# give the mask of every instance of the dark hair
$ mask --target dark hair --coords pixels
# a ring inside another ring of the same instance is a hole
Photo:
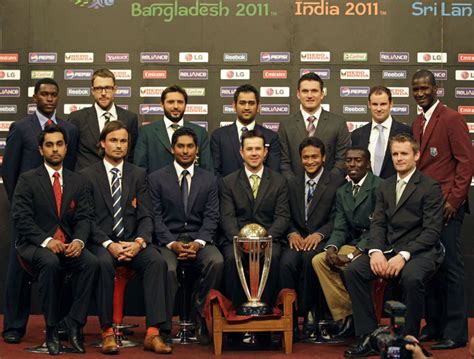
[[[68,143],[67,134],[66,130],[62,127],[56,124],[52,124],[50,125],[46,125],[44,129],[45,130],[42,130],[38,136],[38,143],[41,148],[43,146],[46,134],[56,133],[58,132],[62,133],[65,144],[67,144]]]
[[[384,93],[387,94],[390,103],[391,101],[392,103],[392,94],[390,89],[384,86],[374,86],[376,87],[372,87],[369,93],[368,97],[369,103],[372,95],[375,94],[379,95]]]
[[[130,134],[128,130],[127,126],[120,121],[109,121],[104,127],[100,133],[99,142],[97,143],[97,147],[99,155],[103,157],[105,154],[105,152],[100,143],[101,142],[106,140],[107,135],[115,131],[119,130],[124,129],[127,131],[128,137],[128,142],[130,142]]]
[[[306,137],[301,143],[299,147],[299,154],[301,158],[301,156],[303,149],[309,146],[312,146],[320,149],[321,155],[324,156],[325,154],[325,146],[322,140],[316,137],[312,136],[310,137]]]
[[[241,148],[243,148],[245,139],[254,138],[259,137],[257,138],[261,138],[263,140],[264,148],[266,142],[265,138],[262,132],[258,130],[254,129],[255,130],[251,130],[247,131],[242,135],[241,140]]]
[[[300,87],[301,82],[306,81],[316,81],[320,83],[321,92],[322,90],[323,92],[324,85],[323,81],[320,76],[313,72],[309,72],[300,77],[299,81],[298,82],[298,90]]]
[[[163,91],[161,95],[161,103],[164,103],[167,95],[169,93],[177,92],[181,93],[184,97],[185,102],[187,105],[188,97],[188,96],[185,90],[185,89],[178,85],[173,85],[168,87],[164,90]]]
[[[36,94],[39,92],[41,85],[46,84],[52,85],[56,86],[56,87],[59,93],[59,86],[57,82],[54,79],[50,78],[42,78],[35,83],[34,89],[34,93]]]
[[[398,142],[402,143],[404,142],[408,142],[410,143],[415,154],[419,152],[420,150],[420,146],[418,142],[414,137],[407,133],[402,133],[394,136],[389,139],[389,143],[390,149],[390,151],[394,142]]]
[[[346,158],[349,151],[359,151],[363,152],[364,156],[366,159],[366,160],[370,162],[371,160],[371,155],[368,149],[361,146],[352,146],[346,150]]]
[[[196,134],[195,131],[188,127],[180,127],[173,133],[171,141],[171,146],[173,147],[175,146],[177,142],[179,137],[184,136],[188,136],[193,138],[194,143],[198,148],[198,139]]]
[[[234,93],[233,99],[234,97],[234,103],[237,103],[239,94],[242,93],[247,93],[251,92],[254,93],[256,100],[257,104],[259,104],[260,100],[260,96],[258,91],[253,85],[249,84],[246,84],[239,86]]]
[[[93,87],[94,82],[97,77],[107,78],[111,78],[115,86],[116,81],[114,73],[108,69],[97,69],[93,74],[91,80],[91,84]]]
[[[416,79],[424,78],[426,77],[428,78],[431,85],[436,86],[436,80],[434,74],[430,71],[426,69],[421,69],[414,74],[412,80],[413,81]]]

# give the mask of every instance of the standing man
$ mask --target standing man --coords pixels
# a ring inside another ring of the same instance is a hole
[[[152,173],[149,178],[149,186],[152,198],[154,213],[154,233],[155,239],[160,246],[160,250],[168,265],[169,295],[169,301],[173,306],[178,286],[177,275],[177,269],[178,263],[186,263],[196,268],[200,273],[193,296],[192,316],[196,318],[197,326],[197,335],[199,342],[206,345],[209,341],[207,328],[203,319],[205,301],[210,289],[218,288],[222,279],[223,259],[221,254],[215,245],[215,235],[219,220],[219,204],[217,180],[211,173],[196,166],[195,162],[198,150],[198,137],[192,129],[187,127],[181,127],[173,133],[171,144],[172,151],[175,159],[172,163]]]
[[[191,128],[197,136],[198,140],[197,144],[199,151],[196,155],[196,165],[201,168],[213,172],[213,168],[211,154],[206,130],[200,126],[183,119],[188,99],[186,91],[177,84],[167,88],[162,92],[161,99],[161,103],[164,113],[164,118],[150,124],[141,128],[140,131],[134,157],[134,163],[139,166],[147,169],[147,173],[151,173],[156,170],[173,163],[174,159],[171,143],[173,133],[179,128],[184,127]]]
[[[377,198],[371,226],[367,254],[363,254],[348,265],[344,272],[345,283],[351,298],[356,335],[361,337],[357,345],[345,351],[344,355],[350,357],[358,357],[378,354],[376,349],[371,345],[370,334],[378,327],[371,295],[371,281],[377,277],[395,280],[400,283],[402,291],[402,301],[407,307],[404,335],[418,336],[421,321],[424,311],[425,286],[443,260],[443,251],[440,241],[440,236],[443,219],[443,196],[438,182],[423,174],[415,167],[420,155],[418,143],[410,135],[400,134],[393,137],[390,141],[391,154],[397,174],[384,181],[380,186]]]
[[[67,135],[65,129],[57,125],[50,125],[39,135],[39,150],[44,159],[44,164],[21,175],[15,190],[12,205],[12,216],[18,235],[17,252],[38,274],[39,291],[41,295],[42,308],[46,324],[46,345],[50,355],[59,355],[60,345],[57,327],[60,319],[60,304],[59,297],[61,272],[65,270],[72,273],[75,292],[69,313],[62,319],[67,327],[69,341],[76,353],[85,353],[82,336],[80,330],[86,322],[90,298],[94,289],[98,266],[98,260],[84,247],[90,232],[92,214],[90,208],[89,191],[83,177],[62,167],[67,150]]]
[[[446,252],[445,258],[438,275],[434,279],[434,291],[427,296],[428,303],[426,317],[427,325],[422,332],[421,340],[429,340],[440,339],[431,349],[452,349],[466,345],[467,339],[467,315],[465,291],[465,274],[461,248],[461,230],[465,212],[469,210],[468,203],[468,196],[472,175],[471,161],[472,151],[471,138],[466,124],[462,116],[457,112],[447,107],[436,98],[437,87],[433,73],[427,70],[420,70],[413,76],[412,85],[413,97],[422,111],[412,124],[414,137],[421,143],[420,157],[418,161],[418,168],[422,173],[439,181],[444,195],[444,224],[441,235],[441,241],[445,248]]]
[[[77,129],[72,125],[56,117],[56,110],[58,103],[59,87],[55,80],[48,78],[37,80],[35,85],[33,99],[36,104],[36,109],[35,113],[11,124],[4,151],[3,170],[3,181],[8,198],[11,203],[18,178],[22,173],[41,166],[44,161],[38,149],[38,136],[47,124],[57,124],[65,129],[67,133],[69,150],[64,160],[64,167],[73,170],[75,163],[75,157],[77,142]],[[29,276],[20,265],[17,258],[15,246],[17,236],[14,228],[12,228],[8,270],[6,279],[3,336],[5,343],[18,344],[25,333],[30,309],[31,287],[29,283]]]
[[[280,169],[280,147],[278,137],[276,133],[256,123],[255,119],[259,110],[260,97],[256,88],[249,84],[238,86],[234,94],[234,101],[233,106],[237,116],[237,120],[231,125],[222,127],[215,130],[211,137],[211,148],[215,174],[220,177],[224,177],[237,170],[243,168],[243,161],[240,154],[241,136],[247,131],[256,129],[264,135],[265,139],[265,146],[268,150],[268,154],[264,161],[264,165],[278,172]]]
[[[80,170],[102,160],[100,155],[98,146],[100,134],[104,127],[108,122],[117,120],[123,123],[128,129],[130,136],[130,146],[129,160],[133,159],[133,152],[136,142],[138,130],[138,118],[136,114],[115,105],[114,100],[117,89],[114,73],[107,69],[99,69],[94,72],[91,82],[91,91],[95,102],[93,106],[76,111],[70,114],[68,121],[76,126],[79,132],[79,140],[77,156],[76,170]]]
[[[128,153],[129,133],[125,125],[119,121],[113,121],[106,124],[100,135],[100,143],[103,160],[81,171],[89,180],[93,198],[95,223],[89,248],[99,260],[100,270],[97,292],[97,304],[102,334],[102,352],[107,355],[119,352],[112,327],[115,267],[125,266],[137,271],[143,279],[146,325],[145,349],[161,354],[171,353],[172,348],[164,342],[160,335],[159,329],[171,316],[166,298],[167,290],[167,269],[165,260],[151,244],[153,227],[151,205],[146,185],[146,171],[125,161]]]
[[[370,151],[363,147],[350,147],[347,152],[345,164],[350,181],[337,190],[335,208],[335,217],[333,230],[325,246],[325,251],[315,256],[312,260],[312,265],[317,275],[333,319],[340,322],[340,331],[335,336],[338,340],[354,335],[354,324],[352,316],[352,304],[340,274],[334,268],[342,269],[358,257],[367,247],[371,219],[373,215],[378,187],[382,181],[371,173]]]
[[[352,146],[360,146],[369,150],[372,161],[371,162],[373,174],[384,179],[393,176],[396,172],[393,165],[388,144],[390,138],[399,133],[406,133],[411,135],[412,132],[410,127],[393,119],[391,115],[393,104],[391,91],[387,87],[381,86],[371,88],[368,99],[368,106],[372,116],[372,120],[368,124],[353,131],[351,135]]]
[[[322,79],[316,73],[309,73],[304,75],[299,79],[298,84],[297,96],[300,102],[300,111],[291,116],[281,123],[278,132],[281,148],[281,172],[287,178],[294,176],[300,176],[304,174],[304,170],[299,157],[299,145],[303,139],[309,136],[315,136],[321,139],[325,145],[326,155],[325,168],[329,171],[342,176],[345,174],[344,160],[345,153],[350,144],[350,137],[345,120],[337,115],[326,111],[321,107],[321,103],[324,97],[324,87]]]

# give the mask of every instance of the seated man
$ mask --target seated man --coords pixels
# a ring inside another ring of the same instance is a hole
[[[351,147],[346,153],[345,167],[350,181],[338,189],[336,196],[334,228],[325,247],[325,252],[316,255],[312,260],[312,265],[318,277],[331,313],[334,320],[341,322],[341,330],[334,338],[345,338],[354,334],[354,328],[352,314],[352,305],[347,291],[338,272],[333,267],[344,267],[354,260],[366,247],[369,236],[370,224],[376,201],[376,193],[381,182],[380,178],[371,173],[370,151],[361,147]]]
[[[130,136],[126,125],[119,121],[110,121],[103,129],[100,136],[100,144],[103,160],[81,171],[89,180],[93,198],[95,223],[89,247],[99,260],[100,267],[99,282],[97,290],[97,303],[99,318],[102,330],[102,353],[107,354],[118,353],[118,348],[112,328],[115,267],[124,266],[137,271],[143,279],[147,331],[144,344],[144,349],[163,354],[171,353],[172,348],[163,341],[159,334],[159,327],[167,321],[171,315],[166,301],[167,285],[167,277],[166,262],[155,248],[151,246],[153,226],[150,200],[147,191],[145,170],[124,161],[128,154]]]
[[[313,309],[321,309],[317,299],[322,297],[321,289],[311,263],[312,258],[324,248],[324,244],[331,233],[333,225],[332,209],[337,189],[342,181],[342,177],[334,174],[324,168],[325,158],[325,144],[317,137],[307,137],[300,144],[299,151],[302,165],[305,171],[302,175],[290,179],[288,183],[291,218],[287,239],[280,261],[280,283],[282,288],[296,288],[298,301],[298,314],[305,316],[305,324],[303,330],[305,335],[314,330],[315,322],[315,317]],[[295,316],[295,329],[297,329],[297,316]],[[310,311],[314,315],[309,315]]]
[[[63,269],[72,272],[75,293],[70,310],[63,320],[67,328],[70,343],[75,352],[81,353],[85,352],[80,328],[86,323],[89,302],[95,283],[98,267],[97,259],[84,247],[90,232],[92,214],[89,207],[90,199],[85,180],[79,175],[64,168],[63,163],[67,150],[67,137],[65,129],[57,125],[49,125],[39,134],[39,149],[44,161],[44,165],[24,173],[20,177],[14,193],[12,207],[12,216],[18,236],[17,249],[20,256],[31,265],[38,274],[39,289],[41,296],[42,308],[46,323],[46,344],[49,354],[58,355],[60,348],[59,335],[57,329],[60,313],[59,293],[61,273]]]
[[[418,336],[421,320],[424,310],[425,285],[428,279],[433,275],[443,258],[443,251],[440,242],[440,236],[443,220],[443,196],[438,182],[422,174],[415,166],[420,155],[418,143],[409,135],[399,134],[390,139],[391,156],[397,175],[389,178],[381,184],[377,197],[371,228],[367,254],[362,254],[344,270],[345,283],[352,301],[356,335],[361,336],[358,345],[345,351],[345,356],[356,357],[371,355],[377,352],[370,344],[370,334],[378,327],[371,295],[371,281],[378,276],[389,279],[395,279],[400,283],[403,294],[402,302],[407,306],[405,335]]]
[[[205,301],[210,289],[219,287],[222,277],[223,259],[221,254],[214,244],[214,239],[219,219],[219,204],[217,180],[211,173],[195,165],[196,157],[198,150],[198,139],[196,134],[191,128],[183,127],[176,130],[173,134],[171,142],[172,151],[174,156],[174,162],[152,173],[149,177],[149,185],[154,213],[154,238],[160,246],[160,250],[168,265],[168,278],[170,287],[168,291],[169,301],[173,307],[178,286],[177,275],[177,266],[179,262],[187,263],[197,269],[200,273],[193,298],[191,317],[196,317],[197,325],[197,336],[201,344],[207,344],[209,340],[208,333],[203,317],[203,312]],[[167,323],[167,329],[171,329],[171,323]]]

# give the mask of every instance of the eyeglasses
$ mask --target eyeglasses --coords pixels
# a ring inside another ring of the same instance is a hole
[[[115,87],[113,86],[108,86],[102,87],[98,86],[100,87],[92,87],[92,90],[97,93],[102,93],[104,90],[106,93],[110,93],[114,91]]]

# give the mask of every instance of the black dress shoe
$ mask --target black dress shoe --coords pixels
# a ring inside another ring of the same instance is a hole
[[[354,323],[353,316],[347,316],[345,320],[341,327],[340,331],[336,333],[333,337],[333,339],[343,339],[347,338],[352,337],[355,335],[355,328]]]
[[[344,353],[345,358],[346,357],[359,357],[374,356],[379,355],[379,353],[377,349],[372,347],[370,339],[371,339],[371,337],[369,333],[368,335],[362,336],[359,340],[358,344],[355,346],[346,350]]]
[[[46,338],[45,342],[48,350],[49,355],[58,355],[60,352],[60,344],[59,335],[56,327],[54,325],[53,327],[47,326],[46,329]]]
[[[431,348],[433,350],[443,350],[454,349],[466,346],[466,342],[460,342],[449,339],[444,339],[432,345]]]
[[[84,354],[85,350],[81,333],[81,329],[79,325],[71,320],[67,322],[67,328],[68,340],[72,347],[76,353]]]
[[[12,331],[3,334],[3,339],[5,343],[10,344],[16,344],[20,343],[21,339],[21,335],[17,332],[16,331]]]
[[[209,345],[211,341],[209,333],[205,319],[199,316],[197,316],[196,321],[196,327],[195,331],[197,340],[198,340],[199,344],[204,345]]]

